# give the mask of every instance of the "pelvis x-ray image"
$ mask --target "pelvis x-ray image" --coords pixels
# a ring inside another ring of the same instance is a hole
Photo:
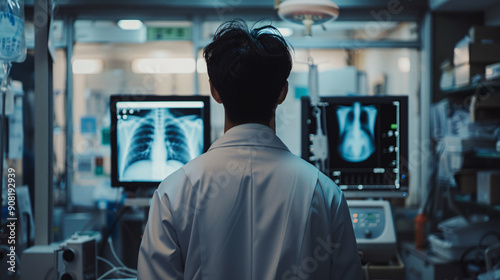
[[[126,181],[160,181],[189,161],[203,152],[203,122],[199,115],[175,115],[168,109],[154,109],[150,110],[141,110],[140,114],[121,115],[117,122],[118,126],[119,172],[121,180]]]
[[[339,106],[336,111],[339,128],[339,139],[338,152],[345,161],[357,163],[367,160],[375,151],[375,138],[374,136],[377,112],[377,108],[372,105],[363,106],[358,101],[349,106]]]

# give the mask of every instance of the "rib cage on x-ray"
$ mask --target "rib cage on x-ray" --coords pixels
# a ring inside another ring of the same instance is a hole
[[[176,119],[165,119],[165,140],[167,152],[167,160],[176,160],[184,164],[188,162],[191,158],[189,151],[188,141],[185,134],[183,129],[180,126],[180,122]]]
[[[155,127],[154,118],[147,118],[142,120],[141,120],[132,137],[130,140],[130,143],[126,159],[126,163],[124,167],[125,170],[131,165],[136,162],[143,160],[147,160],[151,158],[151,153],[152,143],[154,139]]]
[[[355,102],[352,106],[339,106],[337,109],[337,114],[339,125],[339,143],[338,150],[343,159],[349,162],[361,162],[367,160],[372,155],[375,150],[375,141],[374,136],[377,111],[376,107],[372,105],[366,106],[362,106],[359,102]]]
[[[119,131],[120,141],[121,156],[120,173],[123,180],[135,180],[152,181],[161,180],[196,156],[202,153],[203,145],[202,139],[203,123],[199,116],[195,115],[179,116],[175,116],[167,109],[154,109],[142,117],[132,115],[128,115],[126,120],[122,120],[122,125],[118,128],[123,131]]]

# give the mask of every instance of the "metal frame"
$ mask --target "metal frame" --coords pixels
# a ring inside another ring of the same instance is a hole
[[[37,20],[35,24],[35,80],[35,153],[35,195],[36,199],[34,203],[35,207],[35,245],[47,245],[51,243],[53,238],[52,230],[53,218],[52,214],[53,198],[53,118],[54,108],[53,104],[54,100],[52,86],[52,59],[49,53],[48,40],[51,7],[50,0],[35,0],[35,5],[34,9]]]
[[[431,173],[429,162],[432,160],[430,126],[431,119],[430,118],[431,97],[433,80],[432,79],[433,75],[432,62],[433,58],[432,49],[432,32],[433,28],[432,15],[429,11],[425,15],[422,22],[421,31],[421,35],[424,39],[421,50],[422,65],[421,70],[421,86],[419,102],[420,123],[420,127],[419,168],[419,197],[417,197],[419,205],[424,201],[429,188],[428,184]]]
[[[420,40],[412,41],[391,41],[387,40],[381,41],[352,40],[340,40],[320,39],[316,39],[313,41],[309,40],[306,38],[295,38],[287,40],[295,49],[301,48],[314,49],[353,49],[376,48],[410,48],[417,49],[421,48],[421,44]],[[198,44],[201,49],[211,41],[205,39],[201,39]]]
[[[204,47],[201,44],[202,32],[202,28],[201,28],[203,20],[201,16],[194,16],[192,19],[192,38],[193,50],[194,58],[196,66],[197,66],[198,56],[199,49]],[[194,90],[196,95],[199,95],[199,78],[198,71],[197,67],[195,67],[194,76]]]
[[[341,41],[333,40],[317,40],[312,44],[307,40],[289,40],[294,48],[307,48],[312,49],[312,48],[335,49],[353,49],[376,48],[420,48],[420,41],[370,41],[354,40],[345,40]]]
[[[72,190],[74,169],[73,134],[73,82],[72,61],[74,41],[74,27],[73,29],[75,18],[71,15],[67,15],[64,19],[66,46],[66,86],[65,99],[66,111],[65,109],[66,116],[65,139],[66,150],[65,163],[66,170],[64,179],[66,184],[66,209],[70,212],[72,209]]]

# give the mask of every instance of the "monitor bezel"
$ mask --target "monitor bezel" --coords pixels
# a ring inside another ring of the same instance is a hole
[[[342,190],[344,194],[347,198],[403,198],[409,196],[409,191],[408,146],[408,96],[398,95],[387,95],[383,96],[336,96],[320,97],[320,102],[326,102],[330,104],[341,103],[346,103],[358,102],[370,104],[386,104],[395,101],[399,101],[401,105],[400,116],[400,124],[407,124],[400,127],[400,161],[401,175],[405,175],[406,180],[400,182],[400,188],[391,190],[388,189],[378,190],[365,189],[361,190]],[[301,101],[301,157],[308,162],[309,140],[309,135],[307,129],[307,118],[311,104],[309,96],[302,96]],[[330,174],[325,174],[330,178]]]
[[[156,188],[162,181],[121,181],[118,177],[118,164],[117,160],[118,156],[117,137],[117,126],[116,103],[130,101],[134,102],[165,101],[201,101],[204,103],[203,114],[204,126],[203,131],[204,145],[203,152],[206,152],[211,144],[210,139],[210,96],[192,95],[193,96],[172,95],[145,95],[123,94],[115,94],[110,96],[110,103],[111,125],[110,129],[111,163],[111,187],[122,187],[127,191],[134,191],[140,189]]]

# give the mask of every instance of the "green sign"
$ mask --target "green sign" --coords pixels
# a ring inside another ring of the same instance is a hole
[[[147,41],[164,40],[191,40],[191,31],[190,27],[147,27]]]

